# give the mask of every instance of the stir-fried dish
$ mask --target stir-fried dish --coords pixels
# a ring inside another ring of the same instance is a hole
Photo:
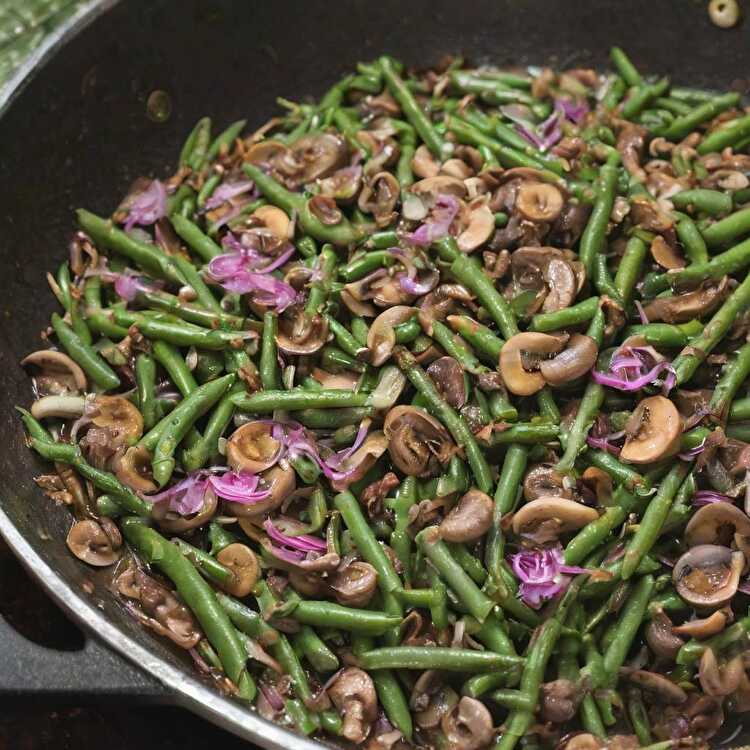
[[[284,111],[247,136],[243,120],[214,136],[209,118],[191,131],[171,178],[138,180],[110,218],[80,210],[68,260],[47,279],[61,307],[44,334],[50,345],[22,360],[33,379],[34,403],[20,412],[32,447],[50,466],[36,484],[73,513],[66,545],[85,564],[110,568],[115,595],[134,620],[187,652],[199,673],[267,718],[308,735],[369,750],[558,748],[562,750],[703,747],[730,734],[733,718],[750,709],[750,515],[750,342],[750,116],[737,95],[690,88],[641,74],[621,50],[613,49],[611,75],[588,70],[470,68],[453,58],[434,69],[408,71],[391,57],[360,65],[314,104],[278,100]]]

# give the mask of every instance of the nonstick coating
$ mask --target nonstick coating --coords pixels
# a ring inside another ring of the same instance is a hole
[[[244,116],[254,128],[272,115],[276,96],[298,99],[318,95],[357,62],[390,52],[410,64],[434,63],[445,53],[462,54],[477,62],[604,66],[611,44],[624,46],[642,71],[669,74],[676,82],[736,88],[746,94],[750,72],[750,26],[722,32],[708,22],[705,1],[613,0],[492,0],[486,1],[390,0],[342,2],[240,2],[229,0],[130,0],[103,14],[43,65],[0,120],[0,306],[0,422],[4,447],[0,455],[0,501],[17,534],[5,529],[13,546],[25,555],[47,587],[111,644],[168,684],[185,705],[266,747],[290,747],[290,738],[201,687],[186,662],[127,618],[105,587],[105,580],[70,557],[62,541],[70,524],[70,514],[41,495],[30,478],[44,469],[26,448],[13,405],[29,403],[31,390],[17,360],[41,344],[40,334],[56,305],[44,279],[66,256],[76,206],[108,214],[134,178],[141,175],[164,177],[173,169],[182,140],[196,119],[210,113],[218,127]],[[157,88],[169,93],[174,111],[167,123],[157,124],[146,117],[146,97]],[[96,582],[93,596],[81,593],[84,578]],[[297,738],[294,747],[312,746]]]

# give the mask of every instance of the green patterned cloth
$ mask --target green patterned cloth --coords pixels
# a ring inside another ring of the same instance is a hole
[[[16,69],[42,42],[47,34],[55,28],[79,7],[83,4],[82,0],[0,0],[0,88],[4,85]]]

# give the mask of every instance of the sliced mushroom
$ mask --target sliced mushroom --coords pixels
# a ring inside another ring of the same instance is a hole
[[[370,433],[360,447],[353,453],[341,462],[337,470],[341,476],[331,479],[331,486],[338,491],[346,489],[349,485],[360,480],[370,470],[389,447],[389,440],[382,431],[375,431]]]
[[[112,435],[111,445],[115,447],[121,445],[132,445],[141,437],[143,430],[143,418],[137,407],[125,398],[121,396],[109,396],[97,395],[94,401],[94,408],[90,415],[92,423],[98,427],[108,429]]]
[[[330,587],[334,592],[337,602],[342,605],[357,608],[366,608],[370,602],[377,588],[378,575],[373,566],[363,561],[354,561],[341,570],[337,571],[330,579]]]
[[[278,320],[278,331],[275,338],[278,348],[287,354],[300,355],[308,355],[316,352],[323,346],[328,337],[328,325],[326,319],[319,315],[308,316],[302,306],[296,306],[287,310]]]
[[[269,489],[270,495],[265,499],[249,504],[230,501],[225,501],[225,507],[227,511],[239,518],[255,517],[262,516],[280,507],[284,502],[296,489],[296,473],[292,467],[283,461],[262,473],[262,483],[259,489]]]
[[[453,357],[445,356],[437,359],[428,366],[427,372],[438,391],[447,403],[457,410],[463,407],[467,398],[463,367]]]
[[[697,510],[693,515],[685,528],[684,537],[685,541],[689,547],[705,544],[714,544],[730,547],[736,533],[746,537],[750,535],[750,518],[736,506],[727,502],[719,502],[705,505]]]
[[[381,366],[389,359],[396,343],[395,332],[395,327],[408,321],[418,313],[416,308],[401,305],[397,305],[382,312],[373,322],[368,332],[367,344],[370,355],[370,363],[374,366]]]
[[[334,199],[328,196],[319,194],[311,198],[307,204],[309,212],[325,226],[335,226],[341,223],[343,219],[343,214]]]
[[[414,684],[409,701],[409,705],[414,715],[415,722],[420,728],[429,729],[437,727],[443,718],[458,703],[458,697],[452,689],[444,683],[439,672],[432,670],[424,671]]]
[[[557,747],[557,750],[601,750],[606,747],[603,742],[594,735],[589,733],[578,732],[572,735],[566,735]]]
[[[596,510],[575,501],[560,497],[550,496],[543,496],[529,502],[519,508],[514,514],[512,520],[514,534],[538,538],[542,533],[546,539],[556,539],[568,532],[577,530],[598,519],[599,515]]]
[[[658,657],[672,661],[674,660],[680,648],[684,645],[684,641],[675,633],[673,623],[664,611],[660,609],[652,615],[652,617],[645,630],[646,641],[653,652]]]
[[[636,684],[660,703],[668,705],[682,705],[687,699],[687,694],[681,687],[664,676],[647,670],[621,668],[620,672],[626,676],[628,680]]]
[[[458,502],[451,510],[440,525],[440,536],[447,541],[460,543],[472,541],[481,537],[488,531],[492,524],[494,505],[492,498],[477,489],[472,488],[460,498]]]
[[[429,178],[437,176],[440,171],[440,163],[434,157],[427,146],[423,144],[415,150],[411,163],[411,167],[414,174],[420,178]]]
[[[423,179],[415,183],[411,186],[410,191],[419,196],[427,206],[433,206],[439,194],[448,194],[462,199],[466,196],[467,190],[463,180],[451,176],[443,175],[438,175]]]
[[[421,408],[404,405],[392,407],[386,416],[383,429],[388,442],[389,455],[395,466],[403,473],[412,476],[428,476],[438,471],[440,467],[448,461],[453,452],[453,443],[445,427]]]
[[[370,213],[375,217],[376,225],[382,228],[392,223],[396,215],[394,209],[400,195],[400,185],[393,173],[382,171],[371,177],[365,184],[359,196],[358,206],[363,212]]]
[[[230,582],[223,584],[222,588],[232,595],[241,598],[249,595],[256,583],[260,575],[260,565],[254,552],[246,545],[239,543],[232,543],[221,550],[216,556],[217,561],[232,571],[233,576]]]
[[[284,155],[288,152],[288,146],[278,141],[269,139],[260,141],[252,145],[244,155],[244,161],[258,165],[271,165],[280,157]]]
[[[251,217],[268,229],[279,239],[287,239],[289,235],[290,223],[290,219],[284,210],[272,205],[264,205],[255,210],[251,215]]]
[[[90,565],[98,567],[105,567],[114,564],[120,557],[119,550],[122,544],[122,540],[115,524],[109,524],[106,528],[93,520],[88,519],[76,522],[69,531],[66,541],[69,550],[79,559]]]
[[[453,708],[442,717],[441,726],[449,750],[479,750],[489,745],[494,733],[492,716],[484,704],[479,700],[464,695]]]
[[[678,254],[673,246],[668,243],[661,235],[656,235],[650,245],[650,251],[652,256],[656,263],[666,269],[677,269],[685,267],[685,261],[683,257]]]
[[[668,399],[663,396],[651,396],[640,401],[630,417],[626,426],[627,438],[620,455],[621,460],[635,464],[647,464],[675,454],[679,451],[682,430],[682,421],[675,405]]]
[[[191,515],[184,516],[170,510],[167,502],[154,503],[152,515],[162,529],[170,533],[179,534],[203,526],[215,515],[218,504],[218,499],[214,491],[209,486],[203,494],[203,503],[199,511]]]
[[[584,694],[584,690],[582,685],[571,680],[563,678],[544,683],[540,687],[540,698],[539,713],[542,720],[558,724],[562,724],[572,719],[576,713],[581,700]]]
[[[563,351],[550,360],[541,361],[539,365],[539,372],[548,384],[554,386],[565,385],[587,373],[595,365],[598,354],[598,348],[596,342],[589,336],[577,333],[572,335]]]
[[[435,320],[445,320],[458,307],[459,303],[468,304],[472,302],[472,296],[463,286],[455,284],[442,284],[422,298],[419,303],[419,322],[426,334],[432,336],[432,325]]]
[[[288,176],[287,182],[298,185],[302,185],[327,176],[346,164],[349,156],[348,148],[345,139],[331,133],[318,132],[303,136],[289,146],[289,150],[280,154],[275,160],[275,164],[278,170]]]
[[[565,477],[554,468],[554,464],[543,463],[532,467],[526,473],[523,484],[524,500],[529,501],[545,496],[554,496],[569,499],[573,496],[572,489],[565,487]]]
[[[67,395],[49,395],[36,400],[31,407],[31,414],[38,420],[49,418],[74,419],[82,416],[86,408],[86,401],[83,396]]]
[[[228,440],[226,446],[227,463],[236,471],[244,471],[252,473],[259,473],[269,468],[277,462],[282,450],[282,444],[272,436],[273,425],[265,421],[253,421],[242,425],[234,431]]]
[[[579,289],[578,280],[574,268],[568,261],[558,258],[551,258],[543,272],[543,278],[549,290],[542,305],[542,312],[555,312],[566,308],[573,304]]]
[[[500,356],[500,370],[506,386],[513,394],[525,396],[532,395],[543,388],[546,383],[545,379],[539,370],[541,361],[559,353],[565,344],[559,338],[542,333],[527,332],[517,334],[506,341],[502,348]]]
[[[124,454],[115,461],[114,472],[118,479],[124,484],[137,492],[147,493],[156,492],[157,486],[152,479],[152,457],[149,451],[143,446],[135,445],[127,449]]]
[[[660,297],[653,300],[644,308],[644,312],[649,321],[663,321],[669,323],[682,323],[701,318],[714,312],[722,303],[731,292],[731,285],[727,276],[717,282],[710,280],[704,281],[698,289],[685,293],[667,297]]]
[[[330,197],[341,203],[348,203],[354,199],[360,191],[362,183],[362,167],[358,165],[341,168],[335,172],[329,177],[319,180],[319,186],[322,194]]]
[[[690,549],[679,558],[673,567],[673,581],[678,594],[688,603],[699,609],[713,609],[722,607],[730,601],[736,592],[745,562],[744,553],[716,545],[698,545]]]
[[[727,612],[723,610],[717,610],[707,617],[703,618],[693,619],[673,628],[673,632],[679,635],[700,640],[705,639],[717,634],[723,630],[729,620]]]
[[[79,365],[63,352],[48,349],[36,351],[26,356],[21,362],[22,366],[32,365],[39,368],[40,372],[35,379],[37,391],[40,395],[59,395],[66,392],[85,392],[87,388],[87,380],[84,372]]]
[[[374,684],[371,677],[363,670],[353,667],[347,667],[341,671],[333,683],[327,688],[328,695],[342,716],[343,722],[341,733],[343,737],[351,742],[358,744],[364,742],[377,715],[377,698]]]
[[[613,489],[613,479],[608,473],[597,467],[591,466],[586,468],[581,476],[581,480],[585,486],[592,490],[599,506],[610,506]]]
[[[472,201],[468,208],[468,220],[465,229],[457,236],[456,240],[459,250],[469,253],[478,248],[489,240],[495,229],[494,215],[483,196]]]
[[[742,654],[736,655],[727,662],[720,665],[714,651],[711,647],[706,647],[700,659],[698,676],[703,692],[710,696],[719,697],[729,695],[739,688],[742,678],[745,672]]]
[[[558,188],[553,185],[543,182],[523,181],[519,187],[516,199],[515,207],[528,221],[552,223],[560,214],[564,201],[563,196]]]

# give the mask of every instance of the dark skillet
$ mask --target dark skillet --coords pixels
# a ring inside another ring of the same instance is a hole
[[[317,96],[358,61],[389,52],[412,64],[436,62],[444,53],[461,53],[478,62],[604,66],[612,43],[624,47],[642,70],[663,73],[684,84],[737,88],[745,93],[750,87],[750,24],[725,32],[711,25],[701,0],[477,0],[467,3],[426,0],[363,2],[233,2],[229,0],[130,0],[100,13],[85,29],[67,34],[65,45],[34,70],[27,85],[17,92],[0,122],[0,240],[0,280],[2,315],[0,330],[0,422],[5,448],[0,455],[0,532],[57,601],[104,640],[112,651],[91,641],[80,655],[49,653],[19,638],[0,619],[0,693],[34,691],[163,696],[265,747],[320,747],[261,720],[199,681],[184,660],[135,624],[109,593],[105,581],[76,561],[62,543],[70,522],[69,513],[43,497],[30,480],[41,468],[26,447],[12,406],[29,402],[28,381],[16,362],[35,346],[54,306],[43,276],[64,258],[77,205],[108,214],[134,178],[140,175],[166,176],[187,130],[206,113],[222,124],[246,116],[251,126],[262,123],[273,111],[275,97]],[[155,88],[167,91],[174,109],[168,122],[158,125],[146,117],[146,99]],[[91,581],[93,594],[84,593],[83,583]],[[140,666],[135,670],[117,652]]]

